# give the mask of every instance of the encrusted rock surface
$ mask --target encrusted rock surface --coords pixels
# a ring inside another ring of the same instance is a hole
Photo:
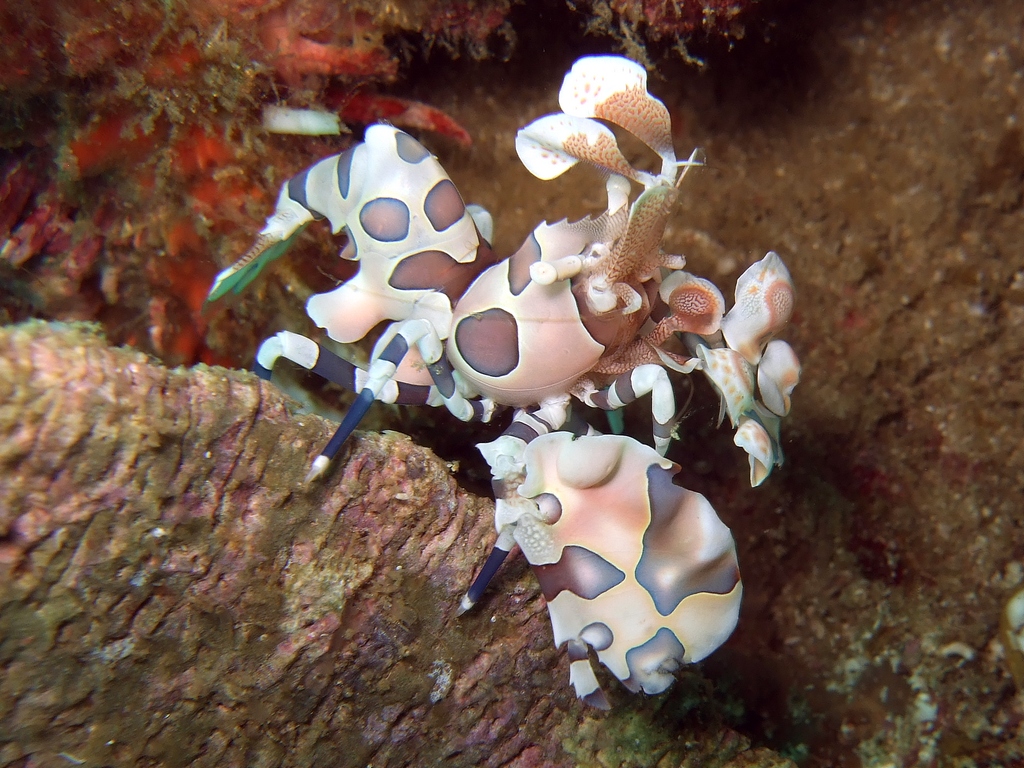
[[[322,483],[304,488],[302,478],[333,425],[314,416],[294,414],[287,398],[249,374],[217,368],[166,369],[136,351],[109,348],[90,326],[32,323],[0,330],[0,766],[64,764],[166,766],[391,765],[539,765],[790,766],[768,750],[749,750],[747,741],[724,726],[708,681],[689,670],[670,695],[646,700],[613,688],[614,712],[598,714],[577,703],[567,682],[567,660],[553,648],[542,599],[522,562],[508,568],[478,611],[456,620],[457,601],[493,538],[490,503],[459,490],[444,462],[397,433],[358,436]]]
[[[704,494],[735,533],[744,582],[744,601],[737,632],[707,663],[709,677],[743,703],[742,732],[811,766],[882,768],[894,766],[1006,766],[1024,764],[1024,676],[1010,674],[1024,663],[998,630],[1005,603],[1024,586],[1024,441],[1024,357],[1024,132],[1021,127],[1024,80],[1024,5],[1014,0],[917,1],[802,3],[766,45],[749,38],[698,76],[661,61],[650,85],[673,114],[677,148],[703,147],[708,164],[682,183],[678,216],[666,234],[665,250],[687,254],[688,268],[725,288],[770,247],[783,256],[797,286],[796,314],[785,334],[805,365],[782,436],[787,463],[757,490],[744,487],[746,470],[727,432],[714,429],[719,407],[699,381],[681,436],[668,455],[682,465],[679,482]],[[460,191],[499,213],[495,248],[507,253],[539,218],[588,214],[602,201],[603,190],[590,174],[574,172],[540,186],[518,165],[507,136],[529,119],[557,107],[553,95],[574,53],[551,46],[532,65],[549,76],[538,84],[471,73],[480,84],[439,105],[467,123],[475,139],[473,158],[442,157]],[[648,427],[638,420],[632,433],[642,439]],[[437,91],[439,77],[421,92]]]

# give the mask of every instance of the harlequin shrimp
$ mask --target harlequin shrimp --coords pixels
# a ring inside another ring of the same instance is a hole
[[[721,297],[714,285],[691,275],[658,292],[662,269],[680,271],[686,260],[660,252],[660,241],[685,171],[697,162],[694,157],[679,163],[672,148],[667,108],[647,92],[645,70],[620,57],[593,57],[579,61],[562,85],[568,112],[540,119],[520,132],[516,148],[529,169],[547,179],[583,160],[607,173],[608,209],[598,217],[539,225],[513,256],[499,260],[487,244],[491,220],[484,211],[466,207],[454,185],[427,150],[407,134],[387,125],[371,125],[362,144],[316,164],[284,184],[275,210],[250,252],[215,280],[210,299],[240,289],[308,223],[321,218],[348,237],[341,257],[358,261],[359,273],[333,291],[311,297],[307,314],[337,342],[354,342],[383,320],[391,322],[377,342],[366,371],[356,369],[311,339],[285,331],[265,341],[257,356],[257,372],[266,377],[281,356],[358,391],[358,399],[310,473],[317,477],[374,400],[447,406],[459,419],[489,419],[496,405],[542,411],[545,422],[555,430],[566,420],[569,396],[603,408],[615,408],[651,392],[657,447],[665,451],[676,409],[666,368],[688,372],[700,365],[696,357],[681,357],[660,347],[674,330],[714,333],[720,318]],[[590,117],[597,114],[635,133],[661,155],[661,174],[637,171],[625,160],[610,129]],[[642,331],[656,302],[668,312],[657,328]],[[645,191],[629,206],[630,179],[643,185]],[[523,409],[517,420],[530,422]]]
[[[609,707],[588,660],[588,647],[629,690],[655,694],[669,688],[680,665],[700,661],[727,639],[736,624],[742,590],[733,538],[704,496],[675,485],[671,476],[680,468],[640,442],[623,436],[576,436],[564,431],[540,436],[524,447],[524,470],[518,493],[523,502],[516,517],[503,521],[529,561],[541,585],[551,619],[556,647],[566,644],[570,661],[570,680],[580,698],[595,707]]]
[[[741,591],[731,535],[703,497],[671,484],[673,464],[664,459],[676,417],[670,372],[703,371],[717,390],[737,432],[736,443],[750,455],[752,485],[761,482],[782,459],[777,430],[800,372],[789,345],[772,338],[790,317],[793,293],[786,267],[771,253],[741,277],[731,311],[715,285],[684,270],[685,258],[661,251],[661,242],[687,169],[701,163],[696,152],[680,162],[672,145],[670,117],[664,104],[648,92],[645,69],[621,56],[595,56],[576,61],[558,93],[561,112],[536,119],[516,135],[516,151],[526,167],[540,179],[551,179],[582,162],[606,174],[607,209],[597,216],[539,224],[510,258],[498,258],[489,245],[492,223],[487,211],[468,205],[430,152],[405,132],[384,124],[369,126],[363,142],[315,164],[283,185],[274,211],[249,253],[217,276],[208,300],[241,290],[312,221],[325,220],[347,239],[340,257],[358,262],[358,274],[332,291],[310,297],[306,312],[336,342],[353,343],[387,321],[364,370],[311,339],[285,330],[265,340],[258,350],[255,371],[266,379],[281,357],[357,392],[357,399],[311,469],[307,481],[320,476],[374,401],[445,406],[459,419],[489,421],[500,405],[516,409],[511,424],[498,439],[479,447],[493,470],[498,537],[493,552],[459,607],[462,613],[474,604],[513,545],[518,543],[543,584],[558,644],[568,643],[572,681],[579,695],[594,705],[607,705],[587,662],[587,645],[631,689],[655,693],[667,687],[676,666],[701,659],[726,639],[735,623]],[[626,437],[598,436],[570,410],[571,398],[607,410],[616,409],[650,393],[656,451]],[[661,160],[659,173],[637,170],[625,159],[611,130],[600,120],[620,126],[651,148]],[[630,203],[634,185],[643,189]]]

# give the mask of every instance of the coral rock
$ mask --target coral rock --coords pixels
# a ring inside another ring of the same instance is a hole
[[[715,754],[715,765],[790,765],[764,750],[753,751],[717,717],[679,719],[683,696],[636,701],[607,716],[585,711],[563,684],[563,662],[552,645],[538,592],[522,565],[509,569],[495,593],[475,612],[456,620],[457,600],[493,536],[490,503],[460,491],[444,463],[400,434],[362,435],[323,483],[304,488],[301,478],[333,426],[316,416],[295,416],[287,399],[249,374],[204,366],[167,370],[138,352],[108,348],[89,326],[32,323],[0,329],[0,754],[5,764],[25,765],[56,758],[104,765],[426,765],[457,754],[462,765],[593,765],[603,752],[619,755],[621,738],[675,759],[674,766]]]

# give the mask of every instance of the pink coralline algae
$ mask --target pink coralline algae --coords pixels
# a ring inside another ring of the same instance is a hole
[[[691,0],[682,2],[671,0],[612,0],[611,6],[624,18],[636,22],[644,21],[651,39],[658,39],[690,35],[699,32],[717,32],[727,34],[737,34],[740,23],[745,15],[749,15],[749,8],[756,4],[757,0]]]

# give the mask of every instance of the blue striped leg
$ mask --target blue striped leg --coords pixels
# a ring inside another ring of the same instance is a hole
[[[515,543],[512,532],[516,521],[526,512],[544,518],[537,501],[518,496],[518,489],[525,471],[524,452],[528,443],[541,435],[557,430],[569,421],[568,399],[561,396],[526,410],[517,411],[509,428],[497,440],[477,446],[492,469],[492,488],[495,499],[495,524],[498,531],[498,537],[483,567],[461,600],[457,615],[461,615],[472,608],[480,598]],[[574,429],[587,430],[586,426],[572,419]]]
[[[359,392],[364,388],[368,377],[365,370],[336,354],[329,349],[305,336],[287,331],[283,331],[266,340],[261,346],[252,371],[265,380],[271,380],[271,370],[276,360],[282,357],[305,368],[327,380],[354,392]],[[432,387],[391,380],[382,390],[377,399],[382,402],[404,405],[432,405]]]
[[[662,456],[666,453],[676,421],[675,399],[671,382],[665,369],[655,364],[644,364],[622,374],[604,389],[596,390],[590,381],[582,382],[574,393],[583,403],[605,410],[616,410],[649,393],[652,397],[653,434],[655,448]]]
[[[434,390],[440,397],[447,408],[454,416],[462,421],[474,421],[489,422],[496,411],[496,403],[489,398],[479,398],[469,399],[460,391],[457,381],[457,374],[453,369],[446,355],[442,354],[435,362],[427,364],[427,369],[434,383]]]
[[[323,451],[314,462],[305,482],[309,482],[320,476],[365,415],[373,401],[377,399],[387,402],[424,403],[429,401],[431,388],[400,383],[393,380],[394,372],[408,350],[408,343],[400,333],[395,335],[365,373],[356,366],[341,358],[307,337],[287,331],[283,331],[263,342],[259,350],[254,370],[261,378],[268,379],[277,360],[283,357],[331,381],[358,393],[356,400]]]
[[[393,324],[378,341],[373,355],[376,360],[376,350],[391,344],[393,338],[399,335],[405,339],[407,347],[415,347],[426,365],[435,387],[434,393],[451,413],[462,421],[489,421],[495,410],[495,405],[491,399],[468,399],[458,385],[457,375],[446,356],[443,344],[432,324],[425,319],[420,318]],[[439,405],[436,399],[429,405]]]
[[[412,347],[416,347],[426,363],[439,359],[443,353],[443,345],[427,320],[419,319],[392,324],[376,344],[365,378],[360,384],[356,400],[321,454],[316,459],[306,479],[307,483],[319,477],[363,418],[375,399],[395,400],[382,397],[385,388],[389,388],[388,395],[397,394],[394,377],[399,366]]]

